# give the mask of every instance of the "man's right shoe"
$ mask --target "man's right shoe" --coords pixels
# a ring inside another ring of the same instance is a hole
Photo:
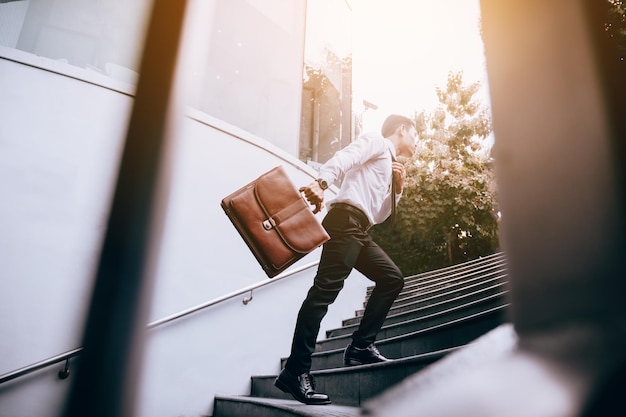
[[[357,348],[351,343],[344,352],[344,365],[347,366],[370,364],[391,361],[380,353],[374,343],[365,348]]]
[[[331,403],[329,396],[323,393],[319,393],[315,392],[315,383],[313,377],[308,373],[304,373],[298,376],[292,374],[287,369],[283,369],[280,374],[275,380],[274,385],[282,391],[291,395],[297,400],[305,404],[312,405],[323,405]]]

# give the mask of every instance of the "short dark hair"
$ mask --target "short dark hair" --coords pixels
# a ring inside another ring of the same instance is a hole
[[[393,114],[386,118],[382,126],[381,131],[382,136],[386,138],[394,134],[397,128],[403,125],[415,128],[415,121],[405,116]]]

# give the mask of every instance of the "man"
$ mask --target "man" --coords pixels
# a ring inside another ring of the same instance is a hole
[[[301,190],[317,212],[323,207],[325,189],[339,178],[344,177],[337,197],[329,202],[329,210],[322,223],[331,238],[323,247],[317,274],[298,315],[290,355],[283,370],[275,381],[277,387],[305,404],[330,404],[329,395],[316,392],[313,379],[310,374],[311,360],[322,319],[342,288],[344,281],[354,268],[376,283],[368,302],[358,329],[353,333],[351,342],[344,352],[344,365],[349,366],[388,361],[377,349],[374,342],[392,304],[404,285],[404,279],[400,270],[388,256],[372,239],[367,230],[372,226],[382,222],[390,215],[402,192],[405,175],[404,166],[396,161],[396,156],[413,156],[416,145],[416,131],[414,122],[409,118],[398,115],[390,115],[384,122],[380,133],[366,133],[336,154],[320,168],[318,179]],[[391,196],[393,187],[396,195]]]

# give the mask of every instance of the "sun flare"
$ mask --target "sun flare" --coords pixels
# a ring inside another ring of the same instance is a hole
[[[384,2],[377,0],[355,0],[349,2],[353,11],[353,35],[352,39],[353,67],[354,110],[359,113],[363,99],[374,104],[380,109],[369,113],[364,118],[365,129],[370,125],[375,129],[388,113],[395,112],[410,115],[416,111],[433,109],[437,105],[436,87],[444,87],[449,72],[463,71],[465,83],[479,82],[486,85],[486,74],[482,40],[480,36],[480,13],[478,0],[388,0]]]

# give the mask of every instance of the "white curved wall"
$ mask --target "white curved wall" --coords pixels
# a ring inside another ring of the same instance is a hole
[[[10,49],[1,48],[0,73],[0,271],[0,375],[73,349],[80,346],[93,275],[106,223],[112,191],[128,117],[133,101],[130,86],[113,83],[96,73]],[[68,382],[56,380],[60,366],[0,386],[0,416],[53,415]],[[50,72],[65,69],[65,75]],[[104,84],[118,89],[103,88]]]
[[[0,375],[79,346],[95,268],[106,221],[127,121],[132,104],[132,87],[91,72],[0,47],[0,278]],[[177,312],[267,278],[219,206],[221,198],[278,164],[283,164],[296,186],[310,182],[315,172],[269,142],[190,109],[175,142],[172,185],[153,299],[151,321]],[[151,331],[145,355],[137,416],[199,416],[211,414],[214,394],[247,394],[251,374],[277,373],[280,357],[288,354],[297,310],[312,280],[314,269],[255,291],[253,302],[244,306],[239,297]],[[57,416],[70,382],[56,379],[60,365],[0,385],[0,417]],[[360,276],[350,278],[322,325],[321,335],[361,308],[369,282]],[[320,255],[318,250],[298,264],[313,262]]]

